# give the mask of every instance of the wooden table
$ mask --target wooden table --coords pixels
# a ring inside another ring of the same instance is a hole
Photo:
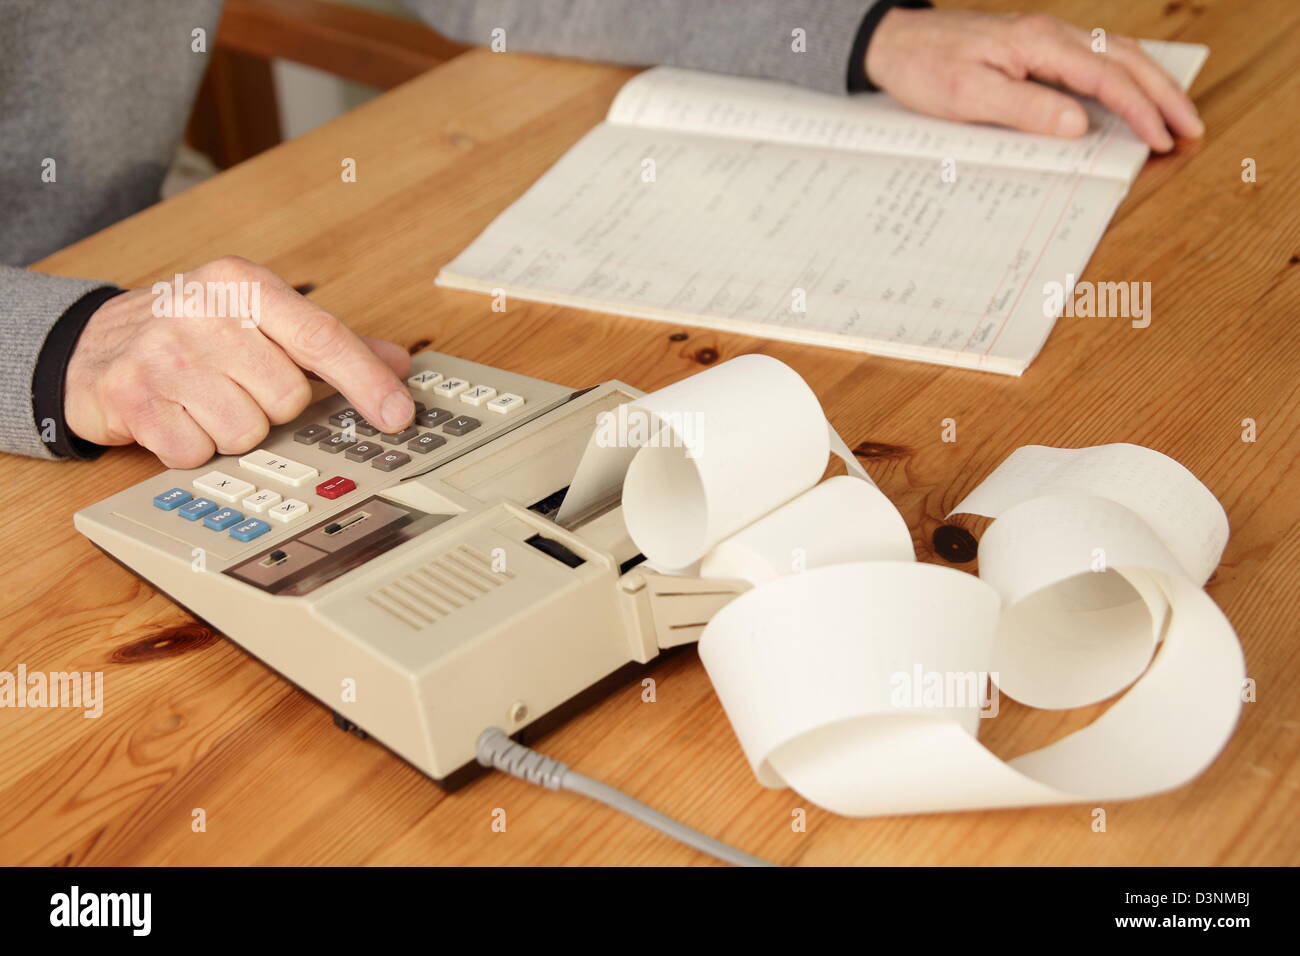
[[[616,376],[648,391],[743,352],[765,351],[799,369],[913,529],[920,559],[939,562],[931,538],[948,510],[1016,446],[1139,442],[1178,458],[1225,503],[1234,533],[1209,590],[1237,627],[1259,693],[1220,759],[1194,784],[1156,798],[1110,806],[1107,832],[1093,833],[1090,805],[852,821],[756,784],[693,649],[658,666],[655,704],[633,683],[546,738],[542,749],[706,832],[784,864],[1228,864],[1300,862],[1300,830],[1295,827],[1299,714],[1296,604],[1300,578],[1300,236],[1295,103],[1300,100],[1300,6],[1286,0],[1114,4],[1106,28],[1134,35],[1209,43],[1214,50],[1193,91],[1210,131],[1205,140],[1148,163],[1093,257],[1084,279],[1152,281],[1153,323],[1137,331],[1124,320],[1064,319],[1022,380],[522,303],[495,315],[484,297],[435,289],[435,273],[600,118],[631,70],[473,51],[313,132],[46,259],[41,270],[143,285],[229,252],[244,255],[315,289],[314,298],[361,330],[567,384],[588,385]],[[700,864],[705,858],[596,805],[494,776],[450,796],[380,747],[336,730],[326,710],[95,550],[70,524],[72,511],[157,472],[158,462],[134,448],[86,465],[5,458],[5,546],[0,554],[0,669],[105,671],[106,716],[90,721],[74,710],[0,710],[0,863],[55,864]],[[981,737],[1003,758],[1035,748],[1085,723],[1098,711],[1038,712],[1007,703]],[[1046,7],[1091,28],[1095,15],[1083,0]],[[942,419],[958,420],[958,442],[941,441]],[[340,182],[343,159],[356,159],[358,182]],[[806,806],[807,832],[792,832],[791,811]],[[1257,161],[1258,182],[1241,182],[1245,157]],[[493,808],[507,810],[507,832],[492,831]],[[1257,422],[1258,441],[1242,442],[1244,418]],[[191,830],[194,809],[206,811],[206,833]]]

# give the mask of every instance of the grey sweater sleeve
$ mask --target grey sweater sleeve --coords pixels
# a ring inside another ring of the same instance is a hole
[[[57,458],[51,449],[55,422],[37,422],[33,409],[33,379],[42,348],[50,331],[67,309],[88,293],[107,284],[101,281],[61,278],[0,264],[0,300],[3,304],[5,345],[0,351],[0,446],[2,451],[44,458]]]
[[[25,264],[154,202],[207,58],[194,37],[214,38],[221,0],[133,0],[129,3],[83,3],[78,0],[5,0],[0,42],[0,263]],[[884,0],[406,0],[407,4],[443,34],[464,42],[491,45],[499,27],[508,49],[641,65],[659,63],[788,81],[821,90],[843,93],[867,12]],[[70,309],[104,282],[58,278],[0,264],[0,325],[7,341],[0,353],[0,451],[57,458],[34,408],[33,383],[51,332]]]
[[[829,92],[846,93],[849,68],[860,26],[875,0],[479,0],[467,3],[444,0],[405,0],[405,4],[445,36],[460,42],[492,46],[494,40],[507,51],[541,53],[636,65],[661,64],[785,81]]]

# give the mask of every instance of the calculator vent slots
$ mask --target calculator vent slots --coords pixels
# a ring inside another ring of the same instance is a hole
[[[385,584],[368,595],[369,601],[409,627],[419,630],[434,624],[507,583],[515,575],[504,566],[504,554],[494,570],[493,558],[466,544],[461,546]]]

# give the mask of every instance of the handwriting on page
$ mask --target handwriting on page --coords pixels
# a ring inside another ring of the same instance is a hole
[[[1053,324],[1042,312],[1042,284],[1075,269],[1092,249],[1125,189],[1119,181],[968,164],[956,182],[945,182],[931,159],[795,147],[601,124],[447,269],[455,274],[549,301],[580,301],[630,314],[667,319],[689,314],[697,324],[760,326],[763,334],[911,356],[916,347],[945,351],[944,361],[973,366],[986,365],[988,355],[1032,359]]]

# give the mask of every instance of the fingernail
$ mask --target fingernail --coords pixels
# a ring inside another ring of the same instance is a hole
[[[413,419],[415,410],[413,402],[409,394],[403,390],[395,390],[386,397],[381,407],[381,414],[385,427],[391,432],[396,431],[407,424]]]
[[[1059,114],[1056,129],[1056,135],[1062,137],[1073,137],[1081,135],[1086,131],[1087,119],[1077,110],[1064,110]]]
[[[1193,115],[1191,118],[1191,124],[1193,131],[1193,136],[1199,138],[1203,136],[1206,128],[1204,122],[1197,116]]]

